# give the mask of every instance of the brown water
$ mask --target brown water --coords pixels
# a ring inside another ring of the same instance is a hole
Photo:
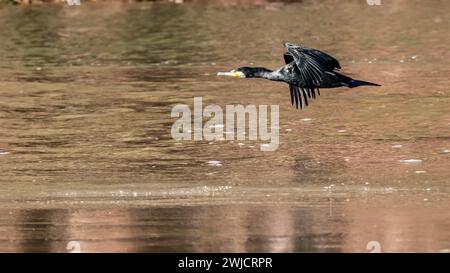
[[[363,1],[347,1],[338,5],[335,1],[306,1],[298,4],[268,4],[243,6],[186,4],[180,5],[141,3],[83,3],[80,8],[62,5],[24,6],[4,6],[0,8],[0,251],[50,251],[65,252],[68,241],[79,241],[82,251],[151,251],[365,252],[368,241],[379,241],[382,251],[444,251],[450,249],[450,35],[450,1],[382,1],[382,6],[369,6]],[[170,135],[172,106],[181,103],[192,105],[194,96],[202,96],[205,104],[280,104],[280,146],[276,152],[261,152],[257,142],[177,142]],[[282,64],[282,41],[300,42],[329,52],[339,59],[345,73],[354,77],[383,84],[378,88],[322,90],[322,95],[302,112],[291,107],[287,85],[259,80],[232,80],[215,77],[215,73],[247,64],[275,68]],[[210,166],[207,161],[219,160],[223,166]]]

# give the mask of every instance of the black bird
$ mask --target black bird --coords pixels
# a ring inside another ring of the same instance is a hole
[[[381,86],[374,83],[363,81],[353,79],[337,72],[341,67],[338,61],[333,57],[319,50],[292,43],[285,43],[284,45],[287,51],[283,54],[286,65],[274,71],[261,67],[242,67],[226,72],[220,72],[216,75],[223,76],[230,76],[238,78],[262,78],[274,81],[281,81],[289,84],[292,105],[295,104],[296,108],[302,108],[308,105],[308,99],[316,98],[316,90],[318,95],[320,95],[319,88],[333,88],[345,86],[351,88],[362,86]]]

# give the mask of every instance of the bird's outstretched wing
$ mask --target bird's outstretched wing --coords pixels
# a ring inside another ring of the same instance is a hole
[[[323,66],[324,66],[326,71],[333,71],[336,69],[340,69],[341,67],[338,61],[333,57],[328,54],[316,49],[306,48],[304,48],[304,53],[312,57],[316,60]]]
[[[295,106],[298,110],[298,108],[302,109],[303,107],[308,105],[308,98],[306,93],[305,90],[300,88],[300,87],[293,84],[289,84],[290,93],[291,99],[291,104]],[[288,64],[294,62],[294,58],[292,56],[288,51],[284,55],[285,63]],[[298,75],[300,73],[296,65],[293,65],[293,72]]]
[[[294,56],[291,54],[291,50],[294,51],[304,54],[305,54],[313,58],[317,61],[324,67],[326,71],[333,71],[336,69],[340,69],[341,67],[337,59],[336,59],[330,55],[322,51],[316,49],[304,47],[304,46],[292,43],[284,43],[285,47],[287,50],[286,54],[291,56],[285,56],[285,60],[291,60],[288,62],[290,62],[294,61]]]
[[[297,108],[303,108],[302,100],[302,96],[305,103],[305,106],[308,105],[307,99],[316,98],[316,91],[320,95],[319,87],[324,77],[326,71],[332,71],[336,69],[340,69],[340,65],[338,61],[330,55],[316,49],[307,48],[293,43],[284,43],[287,51],[284,55],[285,62],[287,64],[295,62],[295,72],[300,78],[303,87],[298,87],[294,85],[290,85],[291,97],[291,101],[293,105],[295,104]]]

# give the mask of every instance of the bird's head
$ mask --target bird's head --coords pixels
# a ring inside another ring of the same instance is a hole
[[[227,72],[218,72],[217,75],[220,76],[229,76],[237,78],[250,78],[261,77],[261,73],[267,72],[271,71],[264,68],[254,67],[240,67]]]

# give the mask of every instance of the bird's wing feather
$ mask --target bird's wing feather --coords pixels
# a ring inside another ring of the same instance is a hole
[[[336,69],[340,69],[341,67],[338,61],[333,57],[328,54],[316,49],[305,49],[304,53],[314,58],[326,68],[326,71],[332,71]]]
[[[299,49],[295,49],[289,48],[288,50],[292,55],[302,77],[306,79],[308,84],[311,83],[317,86],[320,85],[325,73],[325,68],[317,59],[310,55],[303,52]]]
[[[294,85],[290,84],[289,86],[290,90],[291,100],[291,104],[297,108],[298,110],[298,108],[302,109],[304,107],[303,103],[305,102],[307,106],[307,101],[306,94],[303,95],[303,99],[302,97],[302,93],[300,92],[300,88]]]
[[[326,67],[326,71],[332,71],[335,69],[340,69],[341,67],[337,59],[330,55],[322,51],[316,49],[304,47],[304,46],[293,43],[285,43],[285,46],[288,51],[284,54],[289,56],[291,59],[288,63],[292,62],[293,58],[289,51],[289,48],[296,50],[300,50],[303,54],[307,54],[315,59],[324,66]],[[285,59],[286,61],[286,57],[285,55]]]
[[[303,99],[302,96],[302,91],[301,93],[299,87],[293,84],[289,84],[290,93],[291,99],[291,104],[297,108],[298,110],[298,108],[302,109],[304,106],[303,102],[305,102],[305,107],[308,103],[307,99],[306,94],[303,89]],[[285,52],[283,56],[286,64],[289,64],[295,61],[293,57],[289,52]],[[293,66],[294,73],[299,74],[299,73],[298,69],[296,65]]]
[[[327,71],[332,71],[340,68],[339,62],[333,57],[323,52],[316,49],[307,48],[293,43],[286,43],[285,46],[287,51],[284,55],[285,62],[287,63],[295,62],[295,67],[294,72],[298,75],[301,81],[302,85],[300,88],[299,94],[303,94],[305,105],[308,105],[307,99],[316,98],[316,90],[318,95],[320,95],[319,87]],[[291,88],[291,94],[296,94],[292,92],[293,88]]]

